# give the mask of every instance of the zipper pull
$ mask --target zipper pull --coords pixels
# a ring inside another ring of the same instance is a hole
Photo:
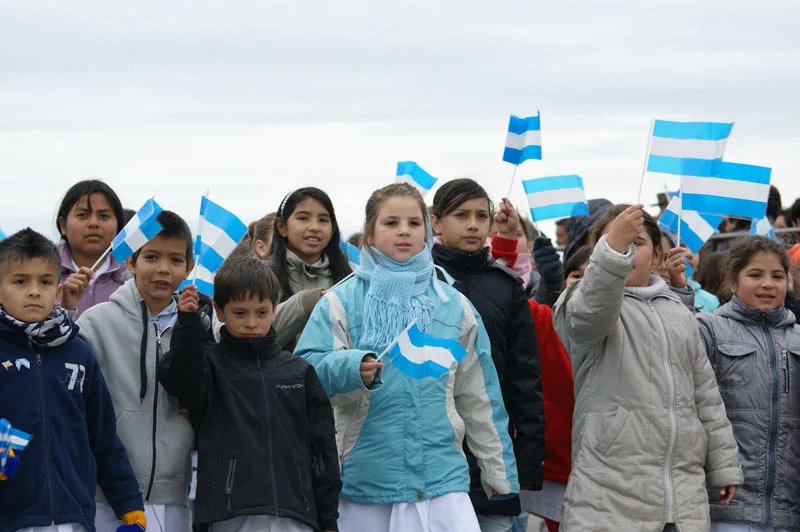
[[[789,370],[788,355],[786,350],[782,350],[782,370],[784,374],[784,380],[783,393],[789,393]]]
[[[36,353],[37,365],[38,366],[43,366],[41,356],[39,353]]]

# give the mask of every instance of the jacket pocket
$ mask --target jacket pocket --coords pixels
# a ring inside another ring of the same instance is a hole
[[[233,490],[235,479],[236,467],[237,459],[233,457],[229,459],[227,474],[225,486],[225,494],[227,501],[227,508],[230,512],[231,508],[231,498]]]
[[[626,423],[630,413],[628,410],[622,407],[618,407],[613,417],[608,425],[602,428],[603,431],[597,443],[596,449],[598,453],[605,454],[610,450],[620,435]]]
[[[779,365],[781,376],[783,380],[781,388],[785,398],[790,403],[790,414],[795,416],[800,415],[800,346],[796,345],[791,345],[780,353]]]
[[[741,390],[746,389],[753,385],[757,379],[756,370],[756,358],[757,346],[751,344],[735,343],[721,343],[716,346],[720,355],[716,359],[716,369],[718,384],[722,389],[733,390]]]

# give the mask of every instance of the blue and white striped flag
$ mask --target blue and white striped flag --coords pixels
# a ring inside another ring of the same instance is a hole
[[[727,162],[722,162],[717,175],[710,177],[697,177],[687,176],[683,178],[682,189],[684,208],[704,213],[717,214],[742,218],[763,218],[766,214],[767,203],[770,190],[771,168]]]
[[[0,232],[0,240],[7,238],[7,236],[1,229]]]
[[[151,197],[137,212],[114,239],[111,244],[111,253],[118,262],[122,263],[132,255],[163,229],[156,217],[164,210]]]
[[[651,135],[647,166],[647,171],[684,176],[708,177],[717,176],[722,163],[726,142],[734,123],[697,122],[679,122],[655,120]]]
[[[342,239],[340,241],[340,248],[347,259],[352,270],[355,271],[360,265],[360,257],[361,251],[358,247],[351,244]]]
[[[428,377],[437,378],[449,372],[452,366],[461,362],[467,354],[466,349],[456,340],[440,338],[425,333],[419,330],[415,321],[395,339],[388,350],[393,365],[410,377],[417,379]]]
[[[768,219],[766,218],[761,218],[759,219],[752,219],[750,229],[750,235],[766,236],[777,241],[778,239]]]
[[[214,293],[213,285],[214,275],[228,256],[232,253],[247,232],[247,226],[236,216],[216,203],[203,196],[201,200],[200,215],[200,231],[196,237],[195,248],[196,265],[190,279],[183,282],[181,288],[189,284],[194,284],[198,287],[198,291],[209,296],[213,297]]]
[[[408,183],[417,188],[423,197],[431,190],[438,180],[420,167],[416,162],[410,161],[404,162],[398,162],[397,168],[396,183]]]
[[[32,439],[31,435],[20,430],[13,428],[8,420],[4,418],[0,420],[0,473],[5,474],[7,461],[11,450],[20,451],[25,449]]]
[[[720,216],[707,214],[701,214],[695,211],[681,210],[681,195],[679,191],[670,202],[658,221],[659,226],[676,236],[679,235],[685,247],[689,248],[692,252],[697,253],[711,236],[717,232],[717,228],[724,218]],[[680,218],[680,231],[678,230]]]
[[[564,175],[538,178],[522,181],[528,201],[532,218],[535,222],[544,220],[589,214],[582,177],[576,175]]]
[[[542,160],[541,139],[541,129],[540,114],[537,110],[537,116],[522,118],[512,114],[510,117],[505,148],[503,156],[503,161],[518,165],[527,160],[533,159]]]

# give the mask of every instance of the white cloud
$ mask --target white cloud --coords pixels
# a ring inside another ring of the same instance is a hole
[[[0,6],[0,181],[3,187],[1,225],[7,232],[28,223],[50,232],[57,201],[72,182],[91,175],[107,179],[133,209],[155,192],[162,204],[193,220],[201,192],[210,187],[214,198],[249,220],[275,209],[288,189],[314,183],[331,193],[346,234],[359,228],[366,199],[373,189],[392,181],[396,161],[412,159],[442,179],[465,174],[479,179],[496,198],[506,193],[513,168],[501,161],[508,113],[542,112],[544,161],[526,163],[517,178],[575,172],[584,176],[588,194],[625,202],[636,199],[650,118],[737,121],[727,154],[730,160],[769,165],[787,204],[800,194],[800,181],[794,176],[800,107],[795,104],[800,84],[800,41],[793,22],[800,19],[800,4],[792,0],[755,4],[746,1],[550,2],[456,0],[375,2],[345,0],[337,2],[245,1],[206,4],[185,0],[112,3],[93,0],[76,5],[33,0]],[[663,179],[649,176],[644,186],[646,202],[664,187]],[[512,198],[525,201],[518,182]]]

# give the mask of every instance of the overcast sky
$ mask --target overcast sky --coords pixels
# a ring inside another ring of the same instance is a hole
[[[513,167],[501,160],[509,114],[542,114],[543,159],[520,166],[512,199],[525,203],[519,178],[578,173],[584,177],[588,196],[635,201],[651,119],[736,121],[726,155],[727,160],[770,166],[787,207],[800,193],[800,177],[797,173],[800,113],[800,0],[540,1],[520,0],[254,1],[140,0],[135,2],[28,0],[0,4],[0,228],[9,233],[28,224],[54,235],[53,219],[59,198],[74,181],[91,176],[106,179],[118,192],[126,207],[137,208],[150,196],[194,222],[203,190],[248,221],[274,210],[289,189],[311,184],[330,192],[345,234],[353,233],[363,221],[363,206],[372,190],[393,181],[397,160],[415,160],[441,181],[462,175],[476,178],[498,199],[507,192]],[[666,184],[663,175],[645,177],[645,199],[651,203]],[[677,179],[666,178],[668,188],[677,188]]]

